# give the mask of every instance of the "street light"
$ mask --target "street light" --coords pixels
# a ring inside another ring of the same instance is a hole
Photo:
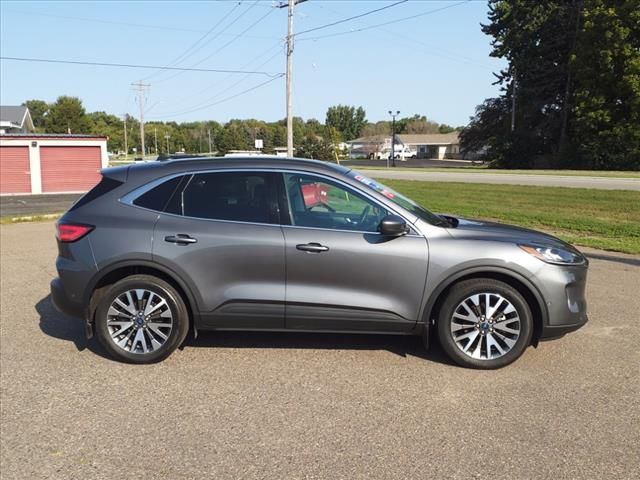
[[[390,109],[388,112],[392,117],[392,144],[391,153],[392,163],[392,167],[396,167],[395,160],[395,126],[396,116],[400,114],[399,110],[395,112],[395,115]]]

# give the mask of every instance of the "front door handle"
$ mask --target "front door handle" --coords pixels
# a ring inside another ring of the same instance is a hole
[[[165,236],[164,239],[167,242],[171,243],[175,243],[179,245],[185,245],[197,243],[197,239],[190,236],[186,234],[177,234],[174,236]]]
[[[320,244],[315,242],[311,242],[313,243],[303,244],[299,244],[295,247],[299,250],[308,252],[317,253],[325,252],[329,250],[329,247]]]

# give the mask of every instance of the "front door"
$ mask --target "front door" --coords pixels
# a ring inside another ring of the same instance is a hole
[[[418,317],[427,275],[428,247],[424,237],[414,234],[392,238],[383,236],[376,231],[380,220],[389,213],[383,206],[347,185],[322,176],[286,173],[284,177],[284,186],[291,216],[291,225],[283,225],[286,253],[286,327],[293,329],[348,331],[374,331],[405,332],[414,328]]]
[[[279,174],[248,171],[198,173],[184,180],[165,209],[168,213],[161,214],[154,230],[153,252],[154,260],[176,271],[180,276],[191,280],[191,287],[195,292],[203,326],[213,328],[243,329],[248,328],[284,328],[285,272],[284,239],[279,222],[275,179],[280,179]]]

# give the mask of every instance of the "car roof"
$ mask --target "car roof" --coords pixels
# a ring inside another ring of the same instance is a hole
[[[352,169],[333,163],[308,159],[289,157],[265,156],[223,157],[204,157],[171,159],[133,164],[129,166],[128,176],[147,178],[163,176],[168,174],[179,173],[183,171],[192,171],[239,168],[291,169],[300,168],[306,170],[318,172],[325,172],[343,175]]]

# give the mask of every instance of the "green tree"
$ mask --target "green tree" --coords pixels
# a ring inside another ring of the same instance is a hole
[[[46,116],[49,110],[49,106],[46,101],[35,99],[25,101],[22,105],[28,107],[35,128],[37,132],[42,132],[44,125]]]
[[[76,97],[65,96],[61,96],[50,106],[48,114],[45,118],[44,126],[47,133],[68,133],[85,134],[90,133],[90,121],[80,99]]]
[[[463,151],[482,144],[488,155],[494,157],[498,166],[529,168],[538,166],[602,168],[638,168],[640,124],[638,118],[640,95],[640,1],[610,2],[603,0],[542,0],[535,2],[524,0],[490,0],[490,23],[482,27],[483,31],[493,37],[491,55],[508,61],[508,67],[495,75],[503,91],[498,101],[488,100],[477,111],[476,116],[462,135]]]
[[[575,115],[569,127],[575,138],[576,155],[588,168],[640,169],[640,1],[612,2],[601,0],[588,0],[585,4],[578,41],[572,63],[575,88]]]
[[[366,115],[365,110],[361,107],[356,107],[343,105],[331,106],[327,111],[325,124],[336,129],[341,135],[342,139],[347,140],[351,140],[359,137],[366,123]]]

